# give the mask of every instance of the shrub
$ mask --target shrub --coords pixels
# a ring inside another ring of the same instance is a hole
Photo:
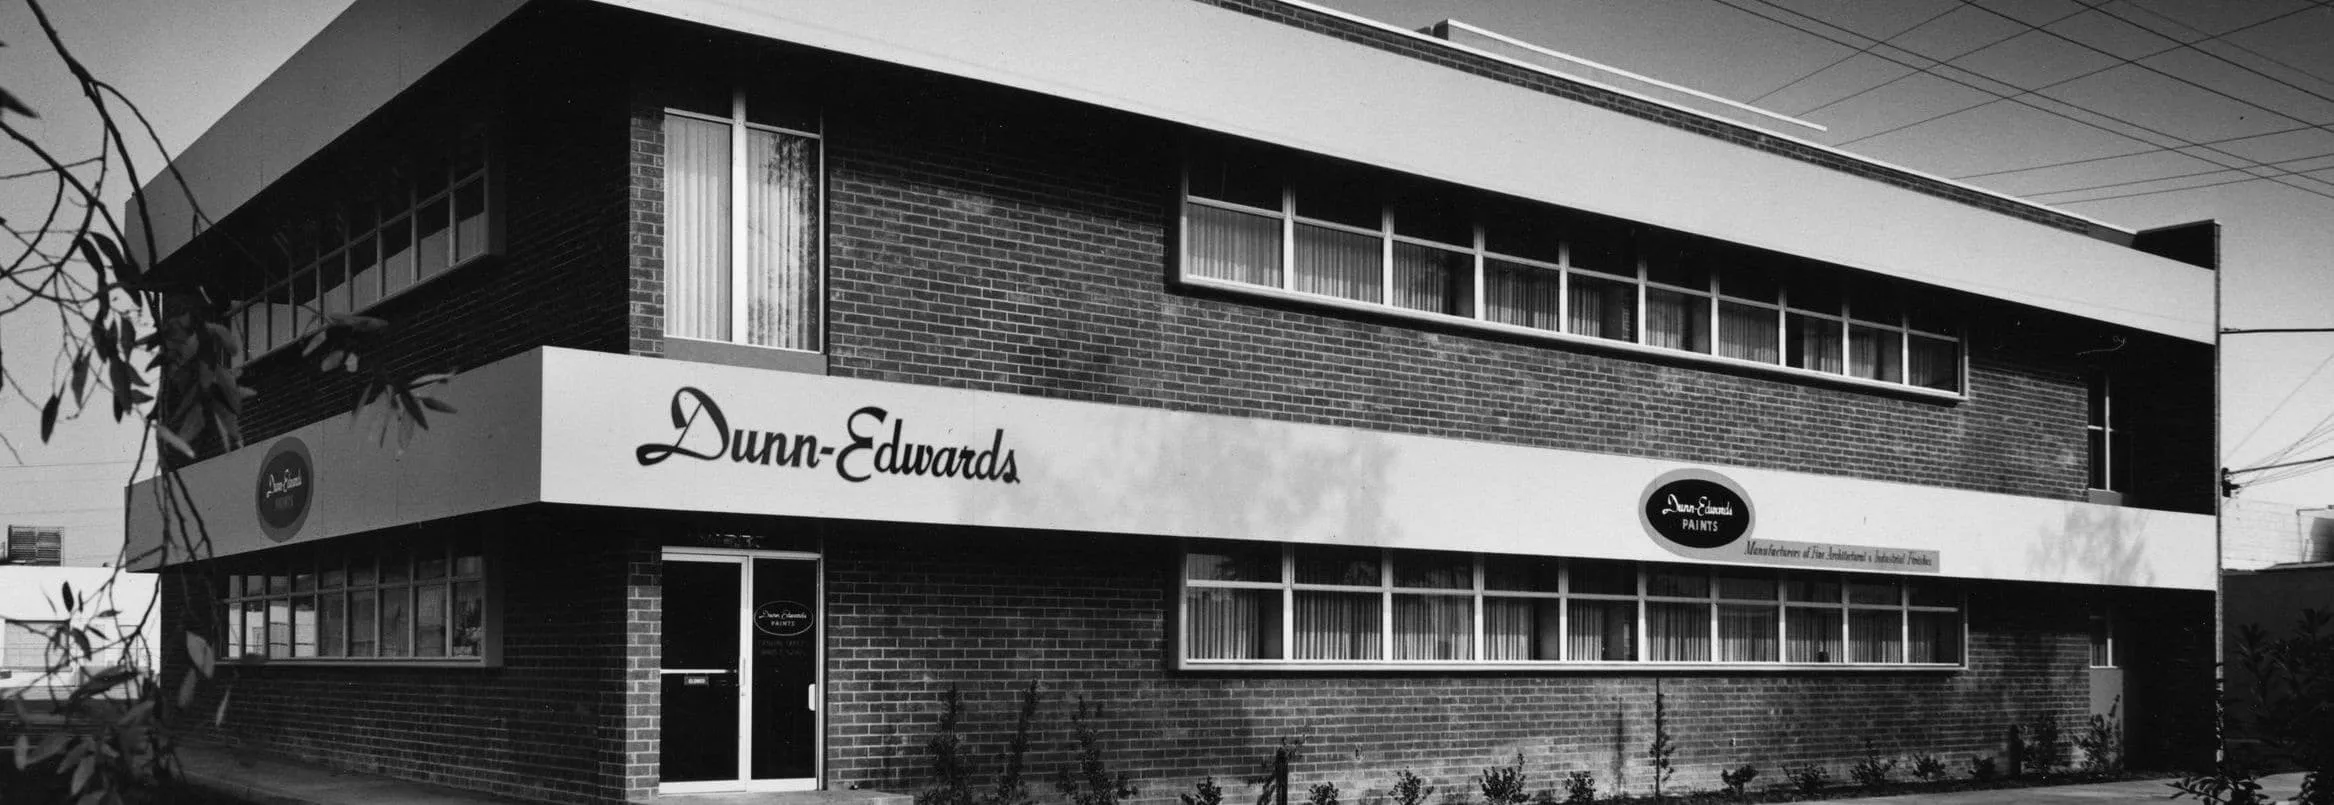
[[[1816,765],[1786,766],[1785,773],[1795,791],[1804,796],[1815,796],[1829,783],[1830,777],[1828,773],[1823,767]]]
[[[1033,800],[1022,774],[1040,700],[1037,683],[1033,681],[1023,690],[1012,736],[1001,759],[1001,767],[996,784],[984,805],[1029,805]]]
[[[2049,775],[2065,764],[2064,748],[2061,742],[2061,729],[2056,719],[2045,716],[2037,718],[2025,731],[2025,743],[2024,760],[2028,767],[2039,774]]]
[[[1575,771],[1569,773],[1565,785],[1567,795],[1564,802],[1575,805],[1596,802],[1596,789],[1593,773],[1589,771]]]
[[[1530,799],[1526,784],[1527,777],[1522,770],[1523,760],[1519,751],[1512,765],[1487,768],[1478,775],[1478,784],[1484,805],[1519,805]]]
[[[1403,770],[1397,773],[1396,781],[1389,791],[1396,805],[1422,805],[1433,793],[1434,787],[1424,783],[1423,779],[1408,770]]]
[[[1734,769],[1720,771],[1721,780],[1728,793],[1738,801],[1747,801],[1747,785],[1758,776],[1759,771],[1748,763]]]
[[[1653,789],[1655,802],[1665,800],[1665,786],[1674,771],[1672,761],[1676,746],[1666,728],[1666,698],[1660,686],[1660,681],[1656,679],[1655,685],[1653,738],[1648,753],[1653,769]]]
[[[1947,773],[1946,764],[1937,756],[1926,753],[1917,753],[1912,756],[1912,766],[1910,773],[1917,779],[1924,782],[1933,782],[1943,780]]]
[[[2000,776],[1997,764],[1994,758],[1990,756],[1977,756],[1971,758],[1969,762],[1971,775],[1973,779],[1980,781],[1991,781]]]
[[[1865,743],[1865,757],[1851,765],[1851,776],[1859,786],[1869,789],[1879,789],[1886,786],[1889,775],[1897,764],[1897,760],[1893,757],[1883,758],[1868,739]]]
[[[1195,784],[1192,792],[1179,794],[1178,797],[1183,805],[1221,805],[1223,798],[1223,792],[1212,776]]]
[[[2106,715],[2092,714],[2084,728],[2074,739],[2075,747],[2082,753],[2082,769],[2087,773],[2100,774],[2113,772],[2122,766],[2122,737],[2119,714],[2120,700],[2118,695]]]
[[[1309,805],[1339,805],[1340,799],[1340,793],[1338,788],[1333,782],[1325,782],[1312,785],[1309,790]]]
[[[1303,738],[1283,738],[1257,774],[1244,780],[1250,784],[1258,787],[1256,805],[1273,805],[1286,802],[1289,768],[1301,751],[1303,743]]]
[[[960,690],[952,685],[942,698],[942,709],[936,734],[925,745],[931,756],[933,785],[916,795],[916,805],[972,805],[969,768],[961,750],[961,739],[958,733],[964,708]]]
[[[1067,768],[1057,771],[1055,787],[1072,805],[1117,805],[1121,800],[1138,795],[1140,791],[1131,784],[1129,775],[1122,771],[1113,776],[1109,771],[1092,721],[1101,717],[1101,709],[1080,696],[1071,718],[1072,733],[1077,747],[1075,754],[1075,771]],[[1316,805],[1335,805],[1334,800]]]

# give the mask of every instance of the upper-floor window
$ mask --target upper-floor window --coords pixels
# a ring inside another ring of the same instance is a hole
[[[665,334],[670,337],[808,351],[821,349],[822,250],[822,157],[816,119],[775,101],[766,103],[742,89],[726,95],[727,104],[700,104],[698,108],[665,110],[664,200]]]
[[[1960,665],[1964,640],[1960,593],[1948,583],[1888,576],[1511,556],[1337,546],[1195,540],[1184,553],[1181,658],[1188,668],[1260,665],[1638,663],[1744,664]]]
[[[1619,343],[1708,356],[1713,360],[1953,393],[1962,391],[1962,345],[1956,324],[1894,281],[1621,221],[1293,155],[1210,141],[1195,145],[1186,179],[1181,276],[1187,281],[1240,291],[1258,291],[1573,340]]]
[[[227,319],[238,332],[246,357],[256,357],[294,342],[315,329],[324,315],[360,312],[420,284],[499,250],[493,215],[499,201],[491,196],[489,148],[483,132],[473,132],[439,148],[425,148],[415,160],[392,164],[329,202],[316,205],[322,213],[284,226],[259,252],[273,267],[265,283],[249,285],[227,308]]]
[[[2118,453],[2122,440],[2115,421],[2113,405],[2114,397],[2111,377],[2104,371],[2092,372],[2087,378],[2088,396],[2088,416],[2087,427],[2089,460],[2088,487],[2093,490],[2118,491],[2122,480],[2117,471]]]

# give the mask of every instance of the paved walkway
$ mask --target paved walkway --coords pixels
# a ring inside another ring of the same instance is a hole
[[[1871,803],[1875,805],[1992,805],[1998,803],[2136,803],[2197,802],[2193,799],[2168,800],[2173,791],[2166,779],[2083,784],[2002,790],[1912,794],[1882,797],[1828,800],[1832,803]],[[2302,774],[2277,774],[2263,779],[2263,792],[2275,801],[2289,800],[2298,795]]]
[[[515,800],[414,782],[357,773],[338,772],[322,766],[269,755],[238,755],[220,747],[205,745],[181,745],[177,753],[188,785],[204,792],[257,805],[337,805],[359,803],[386,805],[483,805],[489,803],[511,803]]]

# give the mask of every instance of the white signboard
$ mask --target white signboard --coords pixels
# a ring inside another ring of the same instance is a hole
[[[335,441],[311,441],[317,483],[304,539],[528,502],[1019,528],[1067,532],[1228,538],[1624,559],[1843,568],[1962,577],[2212,589],[2215,563],[2211,517],[1743,467],[1688,466],[1679,462],[821,376],[547,348],[466,374],[448,396],[464,411],[417,438],[401,458]],[[261,459],[259,445],[190,470],[241,479],[204,483],[202,499],[249,511]],[[1684,543],[1655,534],[1656,490],[1694,498]],[[357,501],[385,471],[394,506]],[[1721,477],[1738,500],[1676,480]],[[1691,530],[1740,531],[1722,545],[1702,546]]]

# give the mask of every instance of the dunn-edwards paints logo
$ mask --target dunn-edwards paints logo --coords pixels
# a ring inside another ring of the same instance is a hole
[[[1648,533],[1673,546],[1699,551],[1725,547],[1749,535],[1754,524],[1754,514],[1747,495],[1739,484],[1717,473],[1699,469],[1678,469],[1656,477],[1646,488],[1641,501],[1641,521]]]
[[[735,428],[711,395],[695,387],[680,387],[670,402],[670,423],[676,431],[670,443],[646,443],[635,448],[635,459],[641,466],[653,466],[674,457],[788,468],[816,469],[825,464],[847,482],[865,482],[878,475],[925,476],[1013,484],[1020,483],[1015,453],[1006,444],[1004,429],[995,429],[987,445],[926,443],[910,440],[907,421],[878,406],[862,406],[844,417],[843,429],[847,439],[823,442],[814,434]]]
[[[308,447],[297,437],[285,437],[271,445],[261,462],[255,498],[258,518],[264,535],[274,542],[285,542],[297,535],[308,516],[314,496],[315,475]]]

